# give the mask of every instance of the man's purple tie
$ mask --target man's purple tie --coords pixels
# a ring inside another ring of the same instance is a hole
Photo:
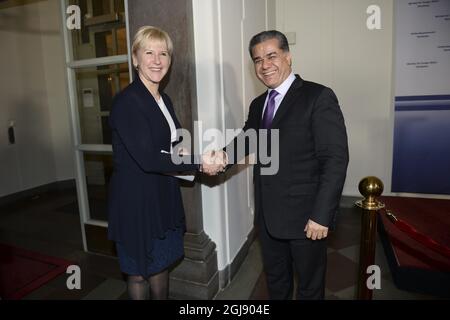
[[[261,127],[263,129],[270,129],[274,115],[275,105],[275,98],[278,94],[279,93],[275,90],[271,90],[269,94],[267,105],[265,109]]]

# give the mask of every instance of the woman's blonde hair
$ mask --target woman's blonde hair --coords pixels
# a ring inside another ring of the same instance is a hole
[[[169,55],[172,56],[173,50],[173,44],[171,39],[169,35],[163,30],[153,26],[142,26],[136,33],[133,40],[132,48],[132,52],[135,56],[138,50],[143,47],[143,42],[149,40],[154,40],[165,41]]]

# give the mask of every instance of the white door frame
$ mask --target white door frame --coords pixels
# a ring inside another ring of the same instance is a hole
[[[79,60],[74,60],[72,41],[72,35],[66,26],[67,14],[68,0],[60,0],[62,24],[63,33],[66,68],[68,92],[69,94],[70,121],[73,145],[75,169],[75,177],[82,235],[83,245],[84,250],[87,251],[87,246],[85,228],[85,224],[107,227],[108,225],[107,221],[91,219],[89,213],[89,206],[84,161],[83,156],[85,152],[112,152],[112,145],[100,144],[83,144],[81,138],[80,122],[78,108],[78,100],[75,69],[128,62],[129,70],[129,79],[132,80],[131,55],[120,55],[89,59]],[[127,44],[128,54],[130,51],[129,30],[128,7],[128,0],[124,0],[125,14],[125,25],[127,37]]]

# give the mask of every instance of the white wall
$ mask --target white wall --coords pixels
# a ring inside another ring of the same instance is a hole
[[[358,185],[361,178],[370,175],[378,176],[384,183],[386,193],[390,192],[392,164],[393,122],[393,0],[277,0],[277,28],[284,32],[296,32],[296,44],[290,46],[293,57],[293,72],[300,74],[304,79],[321,83],[330,87],[335,91],[344,114],[349,139],[350,159],[344,194],[359,196]],[[381,30],[368,30],[366,26],[367,7],[374,4],[381,8]]]
[[[68,109],[64,69],[64,54],[60,32],[59,2],[48,0],[0,10],[1,27],[0,32],[0,39],[2,46],[0,53],[1,68],[0,79],[0,196],[6,195],[60,180],[73,178],[73,159],[71,149]],[[7,130],[10,119],[15,121],[16,144],[8,145]]]
[[[251,36],[269,27],[274,28],[275,18],[275,1],[247,0],[212,1],[193,0],[195,46],[198,110],[198,116],[202,123],[203,131],[210,128],[216,128],[223,132],[228,128],[233,129],[242,128],[247,116],[250,101],[265,90],[255,77],[247,48]],[[235,175],[224,184],[211,187],[202,185],[204,230],[217,245],[218,267],[220,271],[231,263],[246,240],[253,225],[253,187],[250,169],[240,168],[241,172]],[[219,142],[217,147],[222,147],[225,142]]]
[[[52,30],[42,34],[43,59],[49,110],[49,115],[51,127],[52,143],[55,164],[56,176],[56,181],[60,181],[74,178],[73,144],[71,139],[69,107],[66,76],[65,73],[65,64],[63,38],[61,31],[60,1],[49,0],[40,3],[40,22],[41,30]]]

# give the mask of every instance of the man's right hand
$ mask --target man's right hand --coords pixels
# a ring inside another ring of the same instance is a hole
[[[202,156],[202,172],[206,173],[208,175],[212,176],[224,171],[226,166],[228,163],[228,157],[227,153],[221,150],[217,151],[211,151],[205,152]]]

